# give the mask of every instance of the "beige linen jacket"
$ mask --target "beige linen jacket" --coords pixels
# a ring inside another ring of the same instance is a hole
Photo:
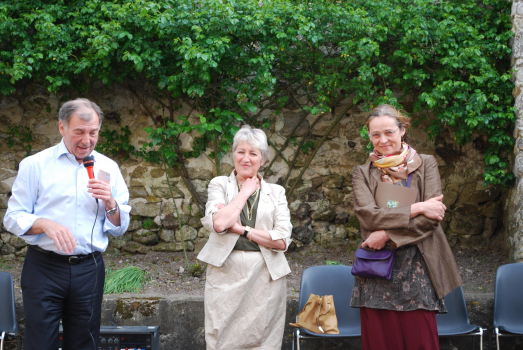
[[[267,248],[260,245],[260,249],[272,279],[276,280],[290,273],[290,268],[284,254],[291,241],[292,225],[290,221],[290,214],[284,188],[278,185],[265,182],[262,178],[255,228],[268,231],[273,240],[283,239],[286,244],[285,250],[279,250]],[[239,192],[234,170],[229,177],[221,176],[213,178],[208,186],[208,197],[205,216],[201,220],[204,227],[211,232],[209,239],[197,257],[201,261],[219,267],[223,264],[233,249],[240,235],[234,233],[222,232],[216,232],[213,225],[213,215],[218,211],[217,204],[222,203],[226,205],[230,203]]]
[[[366,239],[372,232],[379,230],[385,230],[389,237],[400,247],[408,245],[417,245],[426,263],[429,275],[437,295],[440,299],[462,284],[461,276],[455,259],[439,221],[420,215],[410,219],[411,206],[395,208],[378,208],[375,201],[375,194],[378,184],[381,180],[381,174],[379,169],[375,167],[370,162],[355,169],[352,181],[354,192],[354,211],[360,222],[362,238]],[[423,162],[421,166],[413,172],[410,187],[418,190],[417,202],[424,201],[442,194],[440,176],[436,160],[433,156],[420,154]]]

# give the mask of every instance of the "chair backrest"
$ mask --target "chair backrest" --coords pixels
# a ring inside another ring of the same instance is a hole
[[[4,272],[0,272],[0,332],[11,332],[18,333],[18,328],[16,316],[15,304],[14,285],[12,276],[8,273]]]
[[[444,299],[446,308],[448,312],[445,314],[438,314],[436,318],[438,328],[438,332],[440,336],[462,334],[467,333],[477,327],[469,325],[470,323],[467,309],[463,291],[461,286],[460,286],[448,294]]]
[[[351,308],[350,304],[354,280],[350,266],[336,265],[325,265],[323,266],[316,266],[308,268],[302,273],[299,302],[299,310],[303,309],[311,293],[322,296],[325,295],[333,295],[334,302],[340,335],[349,333],[353,335],[356,332],[361,335],[360,318],[360,310],[357,308]]]
[[[514,263],[501,266],[497,269],[495,288],[494,319],[493,323],[494,327],[499,327],[508,328],[508,330],[523,330],[523,263]]]

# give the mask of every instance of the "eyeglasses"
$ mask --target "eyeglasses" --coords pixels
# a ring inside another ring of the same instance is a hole
[[[386,130],[383,134],[387,139],[392,138],[395,133],[398,132],[399,128],[394,131],[390,130]],[[374,133],[370,135],[370,139],[376,141],[382,138],[382,134],[378,133]]]

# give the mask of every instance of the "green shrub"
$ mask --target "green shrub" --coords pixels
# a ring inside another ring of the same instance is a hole
[[[515,116],[509,57],[511,52],[508,42],[512,35],[510,17],[511,2],[504,0],[421,0],[283,1],[162,0],[78,1],[4,0],[0,5],[0,93],[6,96],[15,90],[18,82],[39,82],[53,92],[69,89],[84,92],[95,82],[111,85],[119,84],[143,102],[142,96],[154,102],[146,107],[155,125],[150,131],[153,146],[168,145],[159,153],[150,153],[150,160],[167,161],[170,166],[186,157],[196,157],[202,152],[216,163],[218,170],[220,157],[226,150],[232,129],[241,119],[258,126],[269,125],[260,115],[267,107],[280,112],[284,108],[299,109],[320,116],[327,112],[340,113],[338,103],[347,97],[367,110],[380,103],[391,103],[419,113],[430,122],[429,132],[434,138],[445,128],[451,128],[459,144],[471,142],[476,135],[484,135],[488,141],[485,153],[484,183],[510,186],[513,178],[507,159],[514,143],[511,133]],[[183,153],[177,147],[178,134],[195,130],[188,123],[179,127],[176,112],[182,99],[202,114],[193,152]],[[111,151],[118,152],[128,146],[123,138],[120,145]],[[406,96],[414,97],[413,101],[404,100]],[[107,132],[106,137],[118,137]]]

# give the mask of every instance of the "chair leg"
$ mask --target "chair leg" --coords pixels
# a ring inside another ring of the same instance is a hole
[[[483,350],[483,328],[480,327],[479,329],[480,331],[480,350]]]
[[[496,342],[497,350],[501,349],[500,348],[499,341],[499,330],[496,326],[495,330],[496,338]]]
[[[21,346],[20,341],[21,336],[18,334],[16,335],[17,345],[17,350],[22,350]]]
[[[295,335],[296,331],[295,329],[292,334],[293,334],[292,341],[292,350],[296,349],[295,348],[296,334]]]
[[[297,336],[297,350],[300,350],[300,332],[298,328],[296,332]]]
[[[0,350],[3,350],[4,339],[5,337],[5,332],[2,332],[2,333],[0,337]]]

